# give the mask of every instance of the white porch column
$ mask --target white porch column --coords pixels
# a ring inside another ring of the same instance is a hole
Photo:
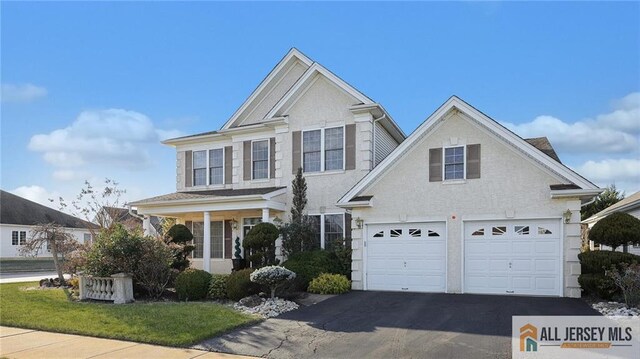
[[[262,211],[262,222],[265,223],[270,222],[270,213],[269,208],[263,208]]]
[[[143,219],[143,225],[142,223],[143,233],[146,236],[152,235],[151,230],[150,216],[144,216]]]
[[[210,252],[211,244],[211,235],[210,237],[211,230],[210,225],[211,227],[211,221],[210,212],[206,211],[204,213],[203,247],[203,270],[208,271],[206,272],[211,272]]]

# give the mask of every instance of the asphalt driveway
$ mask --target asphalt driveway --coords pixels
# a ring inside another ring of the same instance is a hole
[[[511,357],[511,315],[600,315],[580,299],[504,296],[373,292],[358,291],[334,297],[312,306],[284,314],[279,317],[205,341],[196,347],[202,349],[273,358],[492,358]]]

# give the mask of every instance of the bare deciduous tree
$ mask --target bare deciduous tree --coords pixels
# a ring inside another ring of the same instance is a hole
[[[27,256],[36,256],[47,249],[51,251],[54,263],[61,285],[65,283],[62,267],[65,255],[70,253],[78,248],[80,244],[76,240],[72,234],[67,231],[64,227],[54,223],[37,224],[31,231],[30,236],[26,243],[20,249],[21,254]]]
[[[120,197],[127,191],[119,188],[119,183],[106,177],[103,189],[95,189],[93,185],[87,180],[77,196],[69,203],[62,197],[57,198],[59,210],[65,212],[69,211],[73,215],[84,219],[88,222],[97,224],[97,227],[91,225],[87,228],[91,233],[94,238],[101,229],[109,228],[115,223],[120,211],[126,204]],[[55,199],[49,199],[50,202],[55,202]]]

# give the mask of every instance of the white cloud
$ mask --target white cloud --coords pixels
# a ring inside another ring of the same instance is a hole
[[[613,112],[599,115],[592,119],[587,119],[571,123],[565,122],[553,116],[538,116],[531,122],[519,124],[505,123],[507,127],[523,137],[537,137],[546,136],[557,150],[572,153],[630,153],[636,151],[640,148],[640,141],[638,137],[640,130],[640,93],[631,93],[623,98],[613,102]]]
[[[45,87],[38,86],[31,84],[14,84],[2,83],[1,86],[1,100],[3,103],[14,102],[30,102],[47,95],[47,91]]]
[[[617,188],[625,191],[627,195],[634,193],[640,189],[640,159],[606,159],[599,161],[588,161],[577,168],[578,172],[602,187],[612,184],[616,184]]]
[[[30,186],[22,186],[15,189],[9,192],[32,201],[52,208],[57,209],[55,203],[51,202],[50,199],[53,199],[57,201],[60,196],[59,192],[48,192],[45,188],[35,185]]]
[[[142,169],[148,167],[152,161],[149,152],[149,146],[158,144],[163,137],[181,133],[175,130],[165,130],[157,129],[148,117],[138,112],[119,109],[83,111],[72,124],[66,128],[55,130],[48,134],[39,134],[32,137],[28,146],[30,150],[43,153],[43,158],[49,163],[60,168],[73,168],[85,165],[103,165],[114,166],[131,169]],[[61,172],[57,174],[60,179],[69,177],[69,173]]]
[[[58,170],[55,170],[52,175],[52,176],[55,180],[62,181],[71,181],[79,179],[84,179],[88,176],[86,172],[67,169],[62,169]]]

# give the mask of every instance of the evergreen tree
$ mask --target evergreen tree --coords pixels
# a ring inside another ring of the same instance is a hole
[[[615,184],[612,184],[606,188],[603,192],[596,197],[595,201],[588,205],[582,208],[581,219],[584,220],[588,218],[625,198],[624,192],[617,191]]]
[[[293,204],[291,210],[291,222],[298,224],[302,223],[304,218],[304,209],[307,203],[307,196],[306,198],[307,186],[306,181],[302,173],[302,168],[299,167],[297,171],[296,175],[292,182]]]

